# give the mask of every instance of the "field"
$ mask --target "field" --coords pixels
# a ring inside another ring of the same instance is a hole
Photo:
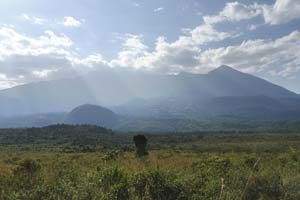
[[[223,200],[300,200],[300,134],[294,133],[237,133],[227,132],[201,133],[145,134],[148,140],[148,156],[136,157],[135,148],[132,138],[136,133],[113,133],[112,131],[96,127],[84,126],[70,126],[61,125],[37,129],[0,129],[0,199],[30,199],[71,199],[81,200],[96,199],[119,200],[133,199],[172,200],[176,199]]]

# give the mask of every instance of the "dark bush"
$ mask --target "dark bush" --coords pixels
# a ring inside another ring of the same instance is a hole
[[[146,149],[147,143],[147,138],[143,135],[137,135],[133,137],[133,140],[135,144],[136,148],[136,154],[138,157],[142,157],[143,156],[148,155],[148,153]]]

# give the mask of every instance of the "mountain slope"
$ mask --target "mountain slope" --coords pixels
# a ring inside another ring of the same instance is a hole
[[[1,108],[1,115],[8,115],[10,116],[19,115],[40,113],[51,112],[57,112],[69,110],[78,105],[82,102],[91,102],[91,103],[95,101],[93,94],[89,91],[87,86],[82,80],[78,79],[67,79],[65,80],[60,80],[44,82],[33,83],[19,86],[13,88],[0,91],[0,99],[10,98],[15,100],[18,103],[8,102]],[[3,107],[7,107],[11,109],[3,110]],[[17,105],[17,107],[13,106]]]
[[[217,96],[258,96],[262,95],[274,98],[292,97],[296,97],[296,94],[286,89],[262,79],[249,74],[243,73],[233,69],[227,66],[222,66],[208,73],[206,82],[209,82],[209,89],[212,91],[216,91]]]
[[[11,116],[53,112],[65,112],[73,108],[78,105],[89,103],[109,107],[114,107],[116,111],[126,115],[125,109],[132,113],[134,107],[136,107],[135,112],[146,113],[147,108],[156,112],[158,116],[164,113],[165,117],[184,114],[191,112],[197,116],[200,114],[196,112],[210,112],[202,109],[214,98],[229,96],[234,97],[262,96],[278,99],[286,98],[288,99],[297,99],[299,97],[294,93],[257,77],[243,73],[226,66],[222,66],[206,74],[197,74],[183,73],[176,75],[166,75],[151,73],[125,70],[109,69],[99,71],[96,73],[88,74],[82,77],[77,77],[70,79],[57,80],[28,84],[0,91],[0,116]],[[135,99],[142,99],[141,103],[136,105],[131,102]],[[289,104],[290,100],[286,100],[285,104]],[[293,104],[299,105],[297,100]],[[145,106],[143,101],[147,102]]]
[[[296,94],[286,89],[262,79],[249,74],[243,73],[233,69],[227,66],[222,66],[212,71],[207,74],[202,75],[196,74],[182,73],[175,77],[176,81],[181,83],[182,91],[180,91],[179,96],[183,92],[188,95],[195,95],[212,97],[231,96],[257,96],[264,95],[270,97],[276,98],[289,97],[296,97]]]

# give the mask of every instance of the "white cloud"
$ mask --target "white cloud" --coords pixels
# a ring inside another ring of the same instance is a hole
[[[89,55],[85,58],[72,58],[70,59],[73,65],[78,66],[82,65],[91,68],[95,68],[95,67],[100,65],[103,66],[108,66],[108,62],[104,59],[102,55],[98,53],[97,53]]]
[[[16,80],[7,77],[6,74],[4,74],[0,73],[0,89],[3,89],[15,86],[19,84],[21,83],[18,81],[14,81]]]
[[[66,54],[66,52],[63,48],[69,47],[73,45],[73,41],[64,34],[60,34],[58,35],[53,32],[48,30],[43,33],[45,34],[37,38],[33,38],[17,32],[12,28],[6,27],[0,27],[0,58],[4,56],[9,56],[14,54],[25,55],[40,55],[55,52],[61,54]]]
[[[300,66],[288,66],[280,70],[270,70],[270,74],[274,76],[280,76],[286,78],[293,78],[296,76],[292,76],[296,73],[300,71]]]
[[[64,26],[75,27],[80,27],[82,24],[82,20],[75,19],[74,17],[69,16],[65,16],[62,23]]]
[[[171,71],[172,73],[177,71],[193,69],[197,63],[197,57],[201,51],[200,46],[207,43],[212,42],[221,41],[227,38],[234,37],[235,35],[230,33],[218,31],[210,25],[205,24],[197,27],[189,31],[185,30],[185,34],[179,37],[176,41],[172,42],[167,42],[164,37],[159,37],[156,42],[154,51],[149,51],[149,49],[143,42],[141,36],[131,35],[124,41],[123,48],[118,54],[118,57],[110,62],[111,66],[132,67],[132,68],[164,71],[169,73]]]
[[[150,52],[144,53],[144,55],[136,59],[135,65],[138,66],[135,68],[142,68],[147,69],[156,70],[168,73],[174,73],[180,71],[187,71],[191,68],[197,64],[196,57],[200,51],[199,47],[191,42],[191,37],[183,37],[172,43],[167,42],[164,37],[159,37],[157,40],[154,51]]]
[[[200,45],[208,42],[217,41],[221,41],[225,39],[230,37],[234,37],[233,34],[226,32],[221,32],[216,30],[213,26],[204,24],[206,25],[201,25],[192,30],[191,29],[190,36],[188,36],[188,39],[191,39],[196,45]]]
[[[58,71],[55,69],[52,70],[48,69],[44,69],[42,70],[36,70],[32,71],[32,74],[37,77],[40,78],[44,78],[49,76],[49,74]]]
[[[0,75],[1,73],[0,81],[2,84],[1,88],[13,86],[21,83],[25,83],[40,80],[44,80],[62,77],[73,76],[75,72],[82,73],[88,72],[92,68],[94,69],[106,65],[105,61],[100,54],[93,54],[83,58],[78,56],[77,52],[74,52],[74,42],[64,34],[57,34],[49,30],[45,31],[41,36],[34,38],[18,32],[13,27],[0,27]]]
[[[89,55],[83,58],[78,57],[76,53],[72,51],[73,47],[73,42],[63,34],[56,34],[51,31],[47,31],[36,39],[17,32],[12,28],[4,27],[0,28],[0,82],[3,88],[14,86],[18,84],[39,80],[70,76],[74,72],[81,74],[99,67],[122,67],[160,71],[166,73],[177,73],[181,71],[185,71],[197,73],[205,73],[218,66],[224,64],[235,67],[240,70],[247,72],[265,73],[270,75],[291,78],[293,74],[300,71],[300,59],[296,52],[300,52],[300,32],[296,31],[275,40],[247,40],[238,45],[202,50],[200,45],[215,41],[220,41],[233,36],[232,34],[219,32],[209,25],[205,24],[186,32],[186,34],[180,37],[175,42],[169,42],[163,37],[159,37],[156,42],[154,50],[150,50],[148,46],[144,44],[142,35],[138,35],[126,34],[122,39],[124,40],[122,49],[118,54],[117,58],[109,61],[104,59],[102,55],[97,53]]]
[[[300,0],[278,0],[272,5],[260,4],[256,3],[248,5],[241,3],[237,2],[231,2],[227,3],[223,9],[218,15],[204,16],[203,17],[204,22],[208,24],[215,24],[220,23],[226,21],[234,22],[254,18],[252,17],[262,16],[266,24],[274,25],[279,24],[286,23],[294,19],[300,18]]]
[[[243,71],[248,72],[253,72],[270,73],[271,71],[275,72],[278,76],[282,75],[281,71],[286,69],[289,67],[296,69],[296,67],[300,66],[300,60],[298,54],[296,53],[300,51],[300,31],[295,31],[287,35],[282,37],[275,40],[251,40],[245,41],[238,45],[218,48],[214,49],[210,49],[201,53],[199,56],[199,65],[195,70],[201,72],[202,66],[209,66],[213,68],[219,65],[224,64],[231,66],[234,66]],[[292,69],[284,75],[291,75]]]
[[[164,8],[163,7],[160,7],[156,8],[152,11],[156,12],[160,12],[164,10]]]
[[[40,17],[32,16],[24,13],[20,16],[25,20],[32,22],[30,23],[41,25],[46,23],[48,21],[45,19]]]
[[[138,59],[147,53],[147,48],[148,48],[142,41],[142,36],[138,35],[126,34],[126,38],[123,39],[126,41],[124,41],[122,50],[118,53],[118,55],[117,59],[113,59],[110,63],[111,66],[116,67],[120,66],[121,67],[129,67],[138,68],[141,66],[137,65]]]
[[[142,36],[140,35],[127,34],[127,37],[123,45],[123,47],[125,47],[127,49],[144,50],[147,49],[147,46],[143,44],[142,40]]]
[[[212,24],[219,23],[225,21],[229,21],[233,22],[252,18],[257,16],[261,14],[261,10],[259,6],[260,5],[255,4],[251,5],[247,5],[237,2],[230,2],[226,4],[224,8],[218,15],[208,16],[204,16],[203,18],[204,22],[208,24]]]
[[[117,58],[111,61],[108,65],[116,67],[120,66],[139,69],[153,70],[168,73],[176,73],[183,71],[198,73],[205,73],[219,66],[224,64],[235,67],[239,70],[251,73],[261,73],[274,76],[291,77],[295,72],[300,71],[300,59],[297,52],[300,52],[300,31],[294,31],[287,35],[275,40],[261,39],[244,41],[240,44],[224,47],[201,50],[201,45],[208,42],[221,40],[231,36],[227,33],[212,34],[204,40],[202,36],[211,32],[215,33],[217,31],[201,25],[205,27],[198,27],[190,31],[188,35],[182,36],[177,40],[173,42],[167,42],[164,37],[159,37],[156,42],[154,51],[149,51],[149,48],[142,43],[142,38],[137,36],[133,36],[124,42],[123,48],[119,53]]]
[[[30,22],[33,24],[44,25],[42,24],[49,23],[56,23],[61,24],[68,27],[81,27],[85,20],[84,19],[80,19],[80,20],[75,18],[71,16],[65,16],[61,22],[56,22],[53,20],[48,20],[44,18],[38,17],[24,13],[21,16],[21,18]]]
[[[276,0],[275,4],[273,5],[264,5],[263,8],[263,15],[266,23],[273,25],[285,23],[290,21],[294,19],[299,19],[300,17],[300,1],[298,0]]]

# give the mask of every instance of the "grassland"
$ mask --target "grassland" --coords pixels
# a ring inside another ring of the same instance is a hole
[[[104,129],[98,134],[101,129],[76,127],[53,127],[46,130],[34,130],[35,137],[30,136],[30,131],[26,130],[27,136],[20,139],[19,134],[25,134],[20,130],[10,130],[10,138],[5,130],[0,131],[1,144],[0,151],[0,199],[20,199],[24,200],[39,199],[68,199],[72,200],[105,199],[109,200],[118,199],[172,200],[176,199],[213,200],[300,200],[300,135],[296,133],[283,134],[253,133],[199,133],[146,135],[148,139],[149,155],[141,158],[136,157],[132,140],[133,133],[123,134],[113,133]],[[53,137],[53,133],[60,129],[60,136]],[[70,130],[73,134],[73,140],[69,139]],[[44,131],[42,135],[37,134]]]

